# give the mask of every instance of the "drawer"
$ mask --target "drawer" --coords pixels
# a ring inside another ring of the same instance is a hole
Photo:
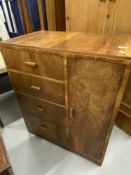
[[[51,55],[47,54],[39,53],[31,53],[27,51],[21,50],[10,49],[6,49],[2,51],[2,52],[8,68],[29,73],[36,74],[43,76],[52,78],[60,80],[64,80],[64,59],[60,56]]]
[[[67,142],[67,128],[60,125],[53,124],[49,122],[37,119],[37,118],[32,115],[27,113],[23,113],[24,119],[27,127],[29,131],[37,135],[52,141],[58,141],[58,144],[66,144]]]
[[[66,109],[63,108],[56,105],[45,102],[31,98],[27,96],[23,95],[17,93],[18,103],[19,101],[20,106],[22,111],[28,113],[32,114],[38,118],[42,120],[46,120],[53,123],[65,126],[67,126]]]
[[[36,97],[44,99],[50,101],[60,104],[64,105],[65,103],[65,99],[64,94],[65,96],[64,88],[64,84],[54,82],[40,78],[38,78],[31,76],[26,75],[13,72],[10,72],[10,76],[14,87],[16,91],[18,91],[29,94]]]

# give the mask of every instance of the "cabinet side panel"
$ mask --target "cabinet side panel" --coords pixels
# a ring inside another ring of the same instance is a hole
[[[118,115],[116,121],[116,125],[128,134],[131,135],[131,72],[127,83],[127,84],[124,94],[121,105],[120,106]]]

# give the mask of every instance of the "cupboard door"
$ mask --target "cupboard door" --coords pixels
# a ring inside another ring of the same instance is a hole
[[[67,31],[84,32],[97,32],[98,30],[98,24],[99,8],[101,3],[105,5],[105,2],[101,2],[100,0],[66,0],[66,27]],[[103,14],[101,14],[101,20],[103,20]]]
[[[100,164],[102,163],[110,133],[110,129],[112,128],[114,119],[112,116],[117,97],[125,68],[125,66],[106,62],[89,60],[81,58],[70,58],[68,64],[69,101],[70,126],[70,143],[73,150],[88,158],[97,163]]]
[[[116,19],[116,21],[114,25],[114,33],[120,33],[124,34],[122,33],[130,34],[131,32],[131,21],[130,23],[131,15],[131,1],[129,0],[120,0],[119,2],[117,14]]]

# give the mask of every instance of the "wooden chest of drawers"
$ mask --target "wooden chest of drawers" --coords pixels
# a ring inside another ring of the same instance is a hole
[[[112,129],[130,72],[131,66],[131,44],[130,46],[131,36],[110,36],[97,34],[93,34],[62,32],[48,32],[40,31],[3,42],[0,45],[2,53],[4,57],[13,86],[16,92],[26,125],[29,131],[63,147],[79,154],[87,158],[100,165],[102,164],[106,149]]]

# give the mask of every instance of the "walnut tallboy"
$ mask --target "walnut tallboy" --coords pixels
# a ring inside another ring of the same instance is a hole
[[[26,125],[29,131],[46,139],[63,147],[79,154],[87,158],[100,165],[102,164],[106,149],[122,97],[130,74],[131,64],[131,36],[120,35],[116,36],[96,34],[61,32],[47,32],[42,31],[18,37],[1,43],[0,45],[2,53],[4,57],[13,86],[16,92]]]

